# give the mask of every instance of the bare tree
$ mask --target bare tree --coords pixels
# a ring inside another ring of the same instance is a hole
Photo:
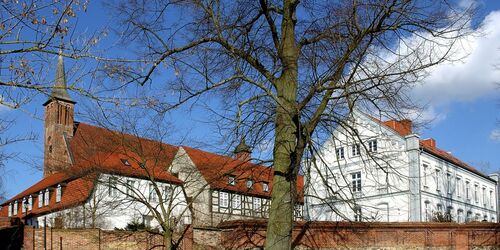
[[[110,63],[106,65],[106,73],[126,83],[150,84],[158,76],[161,82],[160,87],[170,92],[146,97],[139,103],[164,113],[185,103],[193,103],[203,94],[210,91],[223,102],[223,107],[211,107],[220,117],[225,131],[233,131],[233,135],[245,135],[251,142],[274,141],[272,158],[274,174],[271,209],[266,238],[266,249],[290,249],[294,205],[297,201],[296,182],[303,156],[331,135],[332,128],[338,127],[355,107],[390,117],[403,117],[408,110],[415,110],[416,106],[408,96],[408,90],[426,75],[426,69],[449,59],[453,52],[453,44],[468,31],[471,9],[459,9],[447,1],[299,1],[295,0],[225,1],[180,1],[117,2],[112,4],[117,13],[120,31],[130,48],[135,48],[140,60],[154,58],[155,62],[134,64]],[[167,74],[161,79],[161,73]]]

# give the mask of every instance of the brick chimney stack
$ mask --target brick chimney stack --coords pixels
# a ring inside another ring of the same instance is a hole
[[[250,161],[252,152],[249,146],[246,144],[245,139],[243,136],[239,144],[238,144],[233,152],[234,153],[234,157],[239,160],[242,161],[247,162],[245,161]]]
[[[43,105],[45,109],[44,148],[44,177],[67,168],[71,163],[71,159],[68,151],[67,138],[73,137],[74,107],[75,103],[68,94],[66,80],[63,57],[59,54],[55,80],[52,92],[49,98]]]

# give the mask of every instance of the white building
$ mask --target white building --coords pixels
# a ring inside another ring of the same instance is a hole
[[[305,188],[308,216],[313,220],[391,221],[427,221],[448,216],[455,222],[480,221],[497,221],[497,205],[498,197],[496,181],[461,161],[449,153],[438,148],[434,139],[420,140],[419,136],[412,133],[412,122],[408,120],[397,121],[393,120],[381,121],[356,110],[345,124],[334,131],[332,138],[326,141],[312,163],[307,182],[309,186]],[[348,126],[352,129],[342,129]]]

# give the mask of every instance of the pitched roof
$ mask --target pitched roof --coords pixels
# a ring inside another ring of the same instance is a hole
[[[445,160],[474,173],[487,179],[492,180],[490,177],[484,174],[447,152],[443,150],[438,148],[434,139],[430,138],[431,139],[420,140],[419,143],[421,149],[428,153],[441,159]],[[369,115],[366,115],[371,119],[376,122],[392,130],[396,133],[403,137],[404,137],[412,133],[411,121],[406,119],[400,121],[394,120],[382,121]]]
[[[190,158],[211,187],[212,188],[225,190],[257,196],[265,198],[270,198],[271,196],[273,173],[272,168],[238,160],[230,157],[218,155],[189,147],[183,146],[184,149]],[[303,187],[304,183],[303,176],[299,175],[297,179],[297,190],[299,201],[303,201]],[[228,179],[229,176],[234,176],[236,180],[235,185],[230,185]],[[246,183],[250,178],[254,184],[251,188],[247,188]],[[262,183],[266,182],[269,186],[269,192],[264,191]]]
[[[98,174],[104,173],[146,179],[152,178],[159,181],[182,185],[182,181],[167,171],[177,151],[178,147],[151,140],[117,132],[82,123],[77,123],[74,136],[69,139],[69,146],[73,161],[73,165],[65,171],[49,175],[24,191],[3,203],[4,205],[32,194],[37,195],[39,191],[49,188],[54,188],[61,183],[67,183],[62,194],[62,202],[55,203],[55,195],[51,195],[50,205],[39,208],[34,201],[33,209],[28,215],[51,212],[81,204],[89,198]],[[6,206],[4,206],[1,213],[5,213]],[[123,160],[127,160],[128,165],[124,164]]]

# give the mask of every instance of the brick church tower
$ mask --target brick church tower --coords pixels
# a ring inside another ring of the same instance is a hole
[[[67,168],[71,163],[71,158],[69,152],[68,138],[73,137],[74,127],[73,123],[74,121],[74,102],[69,95],[66,88],[66,80],[63,57],[59,54],[55,80],[51,95],[48,100],[44,103],[45,109],[44,147],[44,177]]]

